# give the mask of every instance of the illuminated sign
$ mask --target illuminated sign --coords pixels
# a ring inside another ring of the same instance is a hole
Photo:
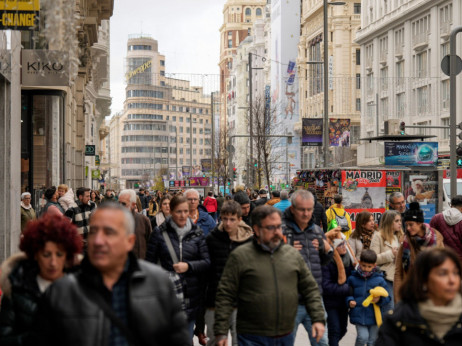
[[[126,78],[127,82],[134,76],[139,73],[141,73],[152,66],[152,60],[150,60],[139,66],[134,70],[126,74]]]

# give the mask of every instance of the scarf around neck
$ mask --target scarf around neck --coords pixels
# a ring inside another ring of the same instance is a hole
[[[363,249],[365,250],[370,248],[372,237],[375,231],[374,229],[370,230],[363,229],[361,233],[362,241],[363,245]]]
[[[180,228],[171,218],[170,220],[171,222],[170,223],[172,227],[176,232],[179,238],[180,242],[181,242],[183,237],[192,229],[192,223],[189,217],[186,222],[185,226]]]
[[[375,267],[369,272],[365,272],[361,270],[359,263],[356,268],[357,273],[363,278],[365,279],[369,278],[373,275],[378,271],[377,267]]]
[[[27,207],[21,200],[21,207],[26,210],[30,210],[32,207],[32,206],[30,203]]]
[[[446,306],[435,306],[433,302],[429,299],[423,302],[419,302],[418,305],[419,311],[424,319],[426,320],[429,325],[431,330],[437,335],[439,339],[443,339],[443,338],[459,320],[461,316],[462,312],[462,298],[460,294],[457,294],[455,298]]]
[[[408,233],[405,234],[403,241],[403,247],[402,262],[404,271],[407,272],[409,268],[410,264],[411,246],[411,241],[410,243],[411,238],[416,242],[419,248],[426,247],[433,247],[437,245],[436,233],[428,224],[424,224],[425,228],[425,233],[423,237],[416,235],[414,237],[410,237]]]

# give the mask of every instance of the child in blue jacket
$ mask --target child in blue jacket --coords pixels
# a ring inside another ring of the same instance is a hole
[[[372,304],[366,307],[361,304],[370,295],[369,291],[374,288],[380,286],[386,289],[387,285],[382,272],[378,271],[376,264],[377,256],[375,252],[368,249],[361,252],[359,264],[356,269],[347,280],[350,290],[350,296],[347,297],[347,302],[350,308],[350,322],[356,326],[357,332],[357,336],[355,346],[372,346],[377,338],[378,328]],[[377,297],[371,300],[382,308],[389,303],[391,297]]]

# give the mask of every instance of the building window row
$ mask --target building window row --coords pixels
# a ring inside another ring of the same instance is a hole
[[[163,120],[163,115],[149,114],[128,114],[127,119],[132,119],[137,120],[135,119],[150,120]]]
[[[129,47],[129,51],[138,50],[152,50],[152,46],[150,45],[130,45]]]
[[[148,135],[128,135],[126,136],[122,136],[122,142],[135,142],[144,141],[148,142],[157,141],[167,142],[168,140],[168,136]]]
[[[126,96],[127,98],[132,97],[145,97],[160,98],[164,98],[164,93],[160,91],[150,90],[129,90],[126,92]]]
[[[168,147],[158,147],[160,146],[153,147],[141,147],[135,146],[137,147],[122,147],[122,153],[167,153],[168,151]]]
[[[122,158],[121,161],[122,164],[149,164],[162,163],[162,159],[164,158]]]
[[[128,131],[133,130],[137,131],[140,130],[147,130],[151,131],[155,130],[162,131],[166,131],[166,125],[164,124],[125,124],[124,127],[124,131]]]
[[[122,176],[138,176],[149,175],[154,173],[152,168],[148,169],[122,169]],[[166,158],[157,158],[156,160],[155,158],[155,163],[166,164],[164,165],[168,164],[168,159]]]
[[[144,103],[129,103],[128,106],[129,109],[133,109],[137,108],[142,109],[152,109],[161,110],[163,109],[163,105],[162,104]]]

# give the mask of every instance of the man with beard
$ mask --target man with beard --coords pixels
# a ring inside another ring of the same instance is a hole
[[[312,320],[312,334],[318,341],[324,333],[325,317],[320,295],[316,282],[299,252],[294,248],[283,243],[281,212],[274,207],[263,205],[255,209],[251,216],[255,237],[253,242],[242,245],[230,253],[218,287],[215,304],[215,319],[214,330],[218,346],[227,345],[227,335],[229,327],[229,319],[237,303],[237,321],[236,326],[239,344],[248,345],[252,344],[267,345],[292,345],[294,339],[293,330],[298,304],[299,294]]]

